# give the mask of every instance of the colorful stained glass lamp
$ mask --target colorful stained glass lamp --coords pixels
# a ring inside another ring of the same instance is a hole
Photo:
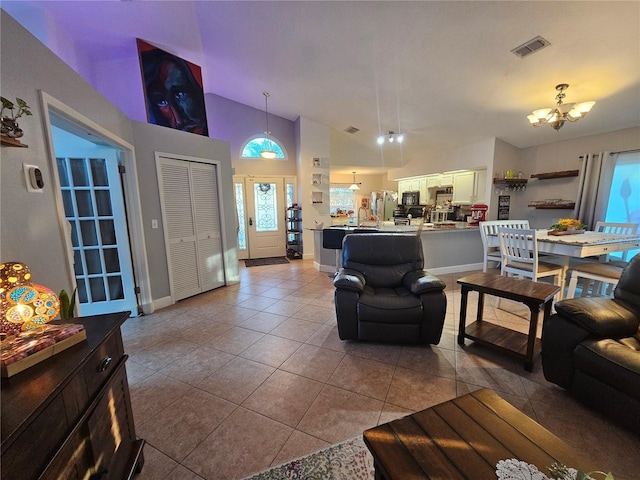
[[[60,303],[57,295],[45,286],[37,284],[31,282],[31,272],[25,264],[17,262],[7,262],[0,264],[0,332],[2,336],[14,334],[41,326],[55,318],[59,311]]]

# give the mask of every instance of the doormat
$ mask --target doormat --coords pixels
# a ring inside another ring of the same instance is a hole
[[[247,267],[260,266],[281,264],[285,264],[290,263],[288,259],[284,257],[269,257],[271,258],[252,259],[248,259],[244,260],[246,268]]]

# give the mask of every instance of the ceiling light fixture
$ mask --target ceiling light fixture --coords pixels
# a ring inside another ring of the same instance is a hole
[[[564,125],[565,121],[575,122],[586,116],[596,102],[590,101],[575,104],[573,103],[562,103],[565,96],[564,90],[568,89],[569,84],[560,84],[555,87],[559,93],[556,96],[557,103],[555,108],[546,108],[534,110],[531,115],[527,117],[531,124],[535,127],[547,124],[551,125],[555,130],[559,130]]]
[[[349,187],[349,189],[354,190],[359,190],[360,188],[359,186],[360,184],[356,182],[356,180],[355,176],[356,172],[354,170],[353,173],[353,182]]]
[[[268,92],[263,92],[265,99],[265,107],[266,127],[266,131],[264,132],[266,136],[266,141],[263,145],[266,149],[260,151],[261,157],[267,159],[272,159],[276,158],[277,154],[273,149],[272,142],[270,138],[270,133],[268,122],[268,99],[270,95]]]
[[[388,134],[381,134],[377,139],[377,143],[382,146],[387,140],[390,144],[396,142],[400,144],[404,142],[404,134],[400,132],[396,133],[390,130]]]

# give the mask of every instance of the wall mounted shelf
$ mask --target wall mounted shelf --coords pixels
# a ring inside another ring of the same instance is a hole
[[[19,140],[5,135],[0,135],[0,143],[3,145],[15,147],[28,148],[28,145],[24,144]]]
[[[312,204],[317,205],[323,204],[323,192],[317,191],[313,191],[312,190],[311,195]]]
[[[533,208],[538,209],[574,209],[575,207],[575,203],[563,203],[559,204],[530,204],[527,206]]]
[[[579,174],[579,170],[570,170],[566,171],[561,171],[544,173],[534,174],[531,175],[531,178],[535,178],[539,180],[572,177],[577,177]]]
[[[494,178],[493,181],[494,185],[526,185],[528,181],[528,179],[524,178],[512,179]]]

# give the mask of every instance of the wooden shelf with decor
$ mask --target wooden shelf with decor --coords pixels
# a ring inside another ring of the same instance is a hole
[[[511,185],[522,184],[527,184],[528,180],[529,179],[523,178],[494,178],[493,180],[493,184]]]
[[[536,209],[575,209],[575,203],[556,203],[558,204],[550,203],[531,203],[527,206]]]
[[[568,170],[566,171],[548,172],[546,173],[532,174],[531,177],[539,180],[554,179],[558,178],[577,177],[579,174],[579,170]]]
[[[16,147],[24,148],[28,148],[28,145],[24,144],[19,140],[5,135],[0,135],[0,142],[2,145]]]

